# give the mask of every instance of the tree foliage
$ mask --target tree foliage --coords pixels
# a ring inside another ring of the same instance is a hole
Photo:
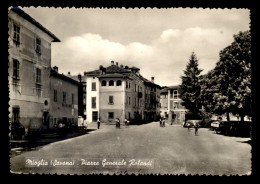
[[[202,71],[202,70],[198,68],[198,60],[194,52],[192,52],[188,64],[186,65],[186,69],[184,72],[184,76],[180,77],[182,78],[182,83],[180,86],[180,94],[181,98],[183,101],[182,105],[183,105],[192,112],[195,113],[199,112],[200,102],[199,98],[200,96],[200,74]]]
[[[201,82],[201,101],[206,111],[210,111],[218,114],[222,114],[226,112],[230,112],[234,114],[238,114],[241,116],[241,120],[243,120],[244,116],[247,115],[251,116],[251,50],[250,52],[251,44],[251,37],[249,31],[244,32],[240,32],[236,35],[234,35],[234,41],[227,47],[220,51],[220,58],[215,67],[212,71],[208,72],[208,74],[203,76]]]

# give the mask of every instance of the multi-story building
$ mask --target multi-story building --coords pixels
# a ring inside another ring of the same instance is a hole
[[[63,123],[67,125],[68,126],[72,126],[76,124],[78,119],[78,92],[81,86],[81,85],[78,81],[71,78],[65,75],[58,73],[58,67],[55,66],[51,71],[50,80],[50,107],[49,118],[46,122],[46,129],[55,129],[59,123]]]
[[[106,67],[100,66],[98,70],[83,73],[86,83],[86,103],[87,121],[91,122],[96,121],[99,117],[102,122],[109,122],[114,123],[115,119],[119,118],[121,122],[126,118],[132,121],[132,122],[149,121],[155,120],[159,115],[159,94],[160,86],[151,81],[147,80],[139,74],[140,69],[135,67],[130,67],[121,65],[119,66],[117,62],[111,61],[111,66]]]
[[[9,11],[8,19],[9,19],[8,25],[9,31],[9,66],[8,70],[9,90],[9,112],[10,123],[21,124],[25,129],[25,134],[30,130],[41,130],[47,127],[43,123],[46,118],[47,118],[49,110],[50,94],[50,77],[49,79],[51,68],[51,42],[61,42],[58,38],[39,23],[19,8],[14,8]]]
[[[169,86],[167,87],[163,87],[162,91],[161,89],[160,101],[161,107],[160,112],[161,110],[161,116],[167,118],[170,123],[181,124],[185,121],[185,112],[188,110],[180,103],[182,103],[182,99],[180,97],[180,87],[178,86]]]

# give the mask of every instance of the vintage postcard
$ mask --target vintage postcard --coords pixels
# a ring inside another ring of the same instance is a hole
[[[133,174],[174,175],[250,175],[252,166],[251,141],[252,118],[251,71],[251,49],[250,10],[245,8],[236,9],[170,8],[165,9],[153,8],[71,8],[37,7],[9,7],[8,15],[9,51],[8,69],[10,144],[10,172],[16,174],[57,174],[86,175],[94,174],[125,175]]]

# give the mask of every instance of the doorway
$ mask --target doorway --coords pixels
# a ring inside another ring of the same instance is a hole
[[[93,111],[92,114],[92,120],[93,122],[97,122],[98,116],[98,111]]]
[[[49,118],[49,112],[43,112],[43,125],[45,130],[49,130],[50,129]]]

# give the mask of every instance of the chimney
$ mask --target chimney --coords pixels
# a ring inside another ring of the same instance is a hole
[[[116,66],[118,66],[118,62],[116,62]]]
[[[101,65],[99,66],[100,74],[103,75],[103,66]]]
[[[87,74],[86,70],[84,73],[84,76],[88,75]]]
[[[154,77],[151,77],[151,80],[154,84]]]
[[[70,75],[70,72],[68,72],[68,75]]]
[[[82,78],[81,74],[78,74],[78,78],[81,83],[81,78],[82,80],[81,76]]]
[[[114,65],[114,61],[111,61],[111,65]]]
[[[123,65],[120,65],[121,68],[123,68]]]
[[[59,67],[55,66],[53,68],[58,74],[58,68]]]

